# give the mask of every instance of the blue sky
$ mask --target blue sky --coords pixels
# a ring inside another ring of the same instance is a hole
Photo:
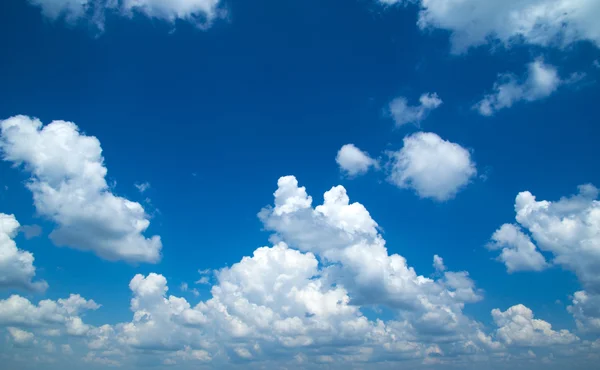
[[[597,147],[600,62],[600,7],[595,0],[451,1],[447,9],[440,0],[281,1],[193,0],[87,1],[11,0],[0,3],[0,251],[0,354],[10,369],[72,368],[332,368],[529,368],[594,368],[600,346],[600,205],[596,185],[600,184]],[[434,254],[444,259],[435,267]]]

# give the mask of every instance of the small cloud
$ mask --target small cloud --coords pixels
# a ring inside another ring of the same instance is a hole
[[[188,291],[188,284],[186,282],[182,282],[180,286],[180,290],[184,292]]]
[[[372,167],[378,168],[378,163],[365,152],[361,150],[352,144],[345,144],[338,152],[336,159],[341,171],[351,177],[364,174]]]
[[[420,96],[418,105],[412,106],[408,104],[407,98],[403,97],[398,97],[391,101],[388,106],[388,113],[394,120],[397,127],[410,123],[412,123],[418,126],[424,119],[426,119],[430,112],[438,108],[443,102],[436,93],[425,93]]]
[[[194,296],[198,297],[200,295],[199,291],[195,288],[191,290],[191,292]]]
[[[33,224],[35,225],[22,225],[19,229],[20,232],[22,232],[27,240],[37,237],[42,234],[42,228],[38,225]]]
[[[209,277],[207,276],[202,276],[200,279],[195,282],[195,284],[199,284],[208,285],[210,284]]]
[[[201,275],[206,275],[211,273],[211,269],[205,269],[203,270],[198,270],[198,273]]]
[[[146,182],[142,183],[137,183],[133,185],[138,189],[138,191],[141,193],[143,193],[151,187],[150,183]]]

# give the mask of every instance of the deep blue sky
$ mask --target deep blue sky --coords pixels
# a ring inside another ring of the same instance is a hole
[[[54,246],[47,237],[53,223],[36,216],[30,193],[23,185],[28,175],[0,162],[0,212],[14,213],[22,224],[41,224],[43,236],[28,241],[20,234],[16,244],[34,253],[39,276],[52,287],[44,294],[23,293],[29,298],[60,298],[73,291],[102,303],[103,308],[86,316],[91,324],[130,320],[128,281],[137,273],[161,272],[168,280],[171,291],[194,303],[209,298],[209,287],[200,287],[201,297],[179,292],[178,283],[198,280],[198,269],[229,266],[269,242],[256,213],[271,202],[279,176],[293,174],[320,205],[323,192],[340,183],[347,189],[351,200],[363,203],[381,227],[390,253],[401,253],[420,274],[432,275],[431,256],[439,253],[452,270],[466,270],[485,293],[485,300],[468,306],[464,312],[489,325],[491,309],[522,303],[558,328],[574,329],[573,318],[555,300],[565,301],[580,286],[575,275],[556,266],[543,272],[509,273],[484,246],[500,224],[514,221],[514,199],[519,191],[529,190],[541,199],[555,200],[576,192],[577,185],[585,183],[600,185],[597,103],[600,99],[599,70],[592,66],[600,51],[585,41],[569,47],[568,52],[524,46],[494,50],[485,45],[462,55],[451,55],[446,31],[419,31],[416,6],[385,8],[366,0],[290,1],[226,1],[230,16],[204,32],[185,22],[167,23],[137,15],[131,20],[109,15],[104,32],[97,34],[84,25],[67,25],[42,18],[39,10],[23,1],[9,0],[0,3],[0,118],[23,114],[40,118],[46,124],[58,119],[76,122],[82,131],[101,140],[109,181],[116,181],[114,193],[140,202],[147,196],[153,204],[145,209],[153,215],[148,235],[162,235],[164,257],[159,265],[104,261],[91,253]],[[384,149],[399,150],[403,137],[420,129],[411,124],[397,128],[385,111],[388,102],[400,94],[415,104],[424,91],[437,92],[444,102],[419,127],[469,149],[481,175],[452,201],[436,202],[392,186],[380,172],[350,180],[341,175],[334,158],[341,145],[351,143],[377,157]],[[579,71],[588,73],[583,82],[562,88],[545,100],[520,104],[483,118],[470,107],[491,89],[500,72],[524,73],[526,63],[541,55],[564,75]],[[133,183],[148,181],[152,187],[141,196]],[[0,299],[15,291],[2,291]]]

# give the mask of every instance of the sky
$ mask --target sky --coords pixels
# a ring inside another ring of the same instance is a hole
[[[595,369],[600,358],[600,177],[599,153],[600,3],[596,0],[176,0],[2,0],[0,6],[0,357],[6,370],[37,369],[470,369]]]

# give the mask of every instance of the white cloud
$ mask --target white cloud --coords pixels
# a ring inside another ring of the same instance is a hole
[[[201,276],[196,282],[195,280],[195,284],[201,284],[206,285],[210,284],[210,278],[207,276]]]
[[[535,196],[527,191],[518,194],[515,201],[516,222],[532,236],[530,237],[521,232],[512,238],[506,238],[508,249],[526,251],[530,258],[538,253],[532,243],[531,239],[536,243],[538,248],[549,253],[554,257],[552,262],[574,272],[585,289],[574,294],[572,305],[567,308],[573,315],[580,330],[585,331],[600,331],[600,276],[598,272],[600,268],[600,201],[597,200],[599,193],[598,189],[591,184],[579,185],[579,194],[561,198],[557,201],[537,201]],[[534,265],[541,263],[539,259]]]
[[[597,21],[600,16],[600,3],[595,0],[514,0],[492,1],[468,0],[420,0],[419,27],[424,30],[437,28],[451,31],[452,52],[457,53],[465,52],[469,47],[499,42],[508,47],[513,44],[524,43],[535,45],[565,47],[577,41],[586,40],[600,46],[600,26]],[[401,3],[405,0],[379,0],[386,4]]]
[[[49,325],[64,325],[70,320],[77,317],[82,312],[88,310],[95,310],[101,307],[92,300],[87,300],[78,295],[72,294],[68,299],[48,300],[42,300],[36,306],[27,299],[18,295],[13,295],[4,300],[0,300],[0,325],[22,326],[35,327],[43,327],[50,328]]]
[[[220,16],[219,5],[221,0],[97,0],[28,0],[31,4],[39,7],[43,15],[51,20],[56,20],[62,17],[68,22],[73,23],[83,19],[95,24],[99,29],[103,31],[105,14],[109,13],[131,17],[135,14],[141,14],[147,17],[158,19],[173,23],[178,20],[189,22],[201,28],[208,28],[214,20]]]
[[[499,110],[510,107],[514,104],[520,101],[534,101],[543,99],[549,96],[558,89],[561,84],[570,82],[561,80],[555,67],[544,63],[541,59],[538,59],[528,65],[528,72],[527,77],[520,80],[513,74],[505,74],[501,75],[499,80],[494,85],[492,94],[485,95],[483,99],[474,106],[482,116],[490,116]]]
[[[341,170],[349,176],[354,176],[364,174],[372,167],[377,168],[378,164],[377,161],[370,157],[367,153],[362,151],[352,144],[346,144],[337,152],[336,160]]]
[[[27,0],[33,5],[40,7],[43,15],[51,20],[55,20],[63,15],[68,21],[74,21],[86,15],[86,14],[94,4],[94,1],[86,0]]]
[[[69,335],[78,336],[82,336],[88,333],[90,329],[89,325],[83,323],[82,319],[79,317],[72,317],[68,319],[65,324],[66,331]]]
[[[437,255],[434,255],[433,264],[434,267],[436,271],[441,272],[445,271],[446,270],[446,266],[444,265],[443,258]]]
[[[13,215],[9,215],[0,213],[0,287],[5,288],[13,288],[24,289],[34,291],[43,291],[47,289],[48,285],[45,281],[32,281],[35,276],[34,257],[32,253],[18,249],[13,239],[17,234],[20,225]]]
[[[209,24],[217,15],[217,8],[220,0],[123,0],[122,5],[122,9],[126,11],[135,11],[143,14],[148,17],[161,19],[173,22],[178,19],[198,22],[198,18],[204,18],[204,23]]]
[[[413,188],[421,198],[431,198],[439,201],[443,201],[453,198],[462,188],[466,186],[477,172],[475,164],[471,159],[469,151],[457,144],[441,139],[437,134],[420,132],[404,138],[404,147],[399,151],[390,153],[391,161],[391,171],[389,179],[392,183],[401,188]]]
[[[28,344],[32,342],[34,338],[34,334],[30,332],[18,328],[12,327],[8,327],[7,329],[12,339],[16,344],[23,345]]]
[[[531,241],[528,235],[524,234],[517,225],[509,224],[505,224],[492,235],[492,242],[486,246],[491,250],[503,249],[498,259],[505,264],[509,273],[517,271],[540,271],[548,267],[548,265],[543,255],[538,251],[536,247]]]
[[[462,318],[460,311],[463,304],[480,298],[474,288],[467,283],[470,279],[463,275],[464,279],[456,278],[445,273],[442,281],[435,281],[416,274],[413,268],[408,266],[404,257],[396,254],[389,255],[385,246],[385,241],[378,232],[377,225],[363,205],[359,203],[350,203],[344,188],[340,186],[334,187],[324,194],[324,203],[314,208],[311,207],[312,199],[303,187],[299,187],[296,179],[290,176],[281,178],[278,183],[279,187],[275,194],[275,207],[265,209],[259,214],[266,228],[275,232],[273,240],[282,240],[299,250],[316,254],[327,263],[333,263],[326,271],[328,279],[334,280],[346,289],[354,304],[383,305],[404,309],[406,314],[413,315],[418,330],[453,330]],[[463,290],[463,294],[456,294],[457,290]],[[471,288],[472,294],[465,294]]]
[[[543,320],[535,319],[532,310],[525,306],[520,304],[511,307],[503,312],[498,309],[492,310],[492,316],[498,328],[496,332],[497,337],[503,342],[508,345],[515,346],[523,346],[527,347],[538,346],[563,345],[570,344],[579,340],[579,338],[566,330],[554,331],[549,323]]]
[[[579,193],[570,197],[564,197],[557,201],[539,201],[529,192],[522,192],[517,195],[515,203],[516,219],[519,224],[530,233],[539,248],[554,255],[554,263],[562,266],[576,273],[580,281],[587,290],[600,292],[600,277],[597,273],[600,269],[600,203],[597,199],[599,190],[592,185],[588,184],[579,186]]]
[[[409,123],[419,124],[421,122],[428,116],[431,111],[439,107],[443,103],[436,93],[425,93],[420,96],[419,101],[420,104],[415,106],[410,106],[407,99],[404,97],[398,97],[391,101],[388,108],[390,114],[394,120],[397,127]]]
[[[313,208],[312,199],[292,176],[280,178],[275,196],[275,206],[264,209],[260,215],[267,229],[274,231],[274,246],[258,248],[253,255],[215,273],[216,282],[211,289],[212,298],[192,306],[186,299],[168,295],[167,279],[160,274],[137,275],[131,280],[133,320],[103,331],[91,330],[89,334],[91,348],[99,353],[117,345],[123,348],[166,351],[167,355],[158,362],[174,364],[189,361],[195,363],[229,361],[231,356],[248,361],[270,361],[270,354],[279,353],[290,359],[305,358],[313,362],[324,360],[341,361],[369,361],[379,359],[423,359],[443,353],[459,353],[470,348],[485,351],[499,348],[499,344],[480,330],[480,326],[462,314],[463,305],[482,299],[481,294],[466,272],[445,271],[437,281],[418,275],[400,254],[389,255],[375,222],[361,203],[350,203],[344,187],[338,186],[325,193],[323,204]],[[385,305],[398,314],[398,321],[370,320],[361,313],[360,307]],[[428,342],[432,336],[443,340],[435,349]]]
[[[44,300],[35,305],[18,295],[0,302],[0,325],[15,327],[26,326],[35,330],[59,329],[81,337],[71,337],[68,341],[83,340],[87,345],[88,354],[80,354],[80,345],[72,348],[83,361],[106,366],[148,363],[194,368],[210,364],[222,368],[241,362],[248,368],[317,368],[329,362],[334,369],[357,364],[366,368],[384,368],[402,363],[418,368],[420,364],[437,364],[449,367],[459,367],[479,361],[507,361],[515,354],[531,357],[528,347],[538,347],[541,353],[558,348],[579,353],[584,344],[593,352],[593,345],[581,341],[569,332],[553,330],[549,323],[534,318],[530,310],[520,304],[505,311],[493,310],[492,315],[498,329],[486,335],[484,326],[463,314],[465,305],[482,300],[482,294],[466,271],[448,271],[441,256],[434,256],[435,278],[420,276],[399,254],[389,254],[377,225],[365,207],[359,203],[351,203],[345,189],[338,185],[325,193],[323,204],[313,207],[312,199],[293,176],[279,179],[273,206],[263,209],[259,215],[266,229],[272,231],[272,246],[259,248],[233,265],[215,271],[210,298],[193,305],[183,298],[170,295],[166,277],[159,274],[137,275],[130,281],[132,321],[96,327],[82,322],[80,314],[84,309],[95,309],[99,305],[75,295],[58,301]],[[392,319],[370,319],[362,313],[365,308],[379,309],[383,305],[394,314]]]
[[[140,193],[143,193],[151,187],[150,183],[146,182],[142,183],[138,183],[134,184],[134,185]]]
[[[32,174],[27,186],[32,191],[37,212],[55,222],[59,226],[49,236],[56,245],[91,251],[108,260],[124,260],[132,262],[149,262],[154,263],[160,260],[161,241],[159,236],[145,238],[143,234],[150,224],[148,216],[140,204],[115,195],[110,190],[105,178],[108,169],[104,166],[100,142],[95,137],[82,134],[73,122],[55,121],[45,126],[38,120],[23,116],[15,116],[0,122],[1,135],[0,140],[0,150],[5,161],[11,162],[16,166],[21,165]]]

